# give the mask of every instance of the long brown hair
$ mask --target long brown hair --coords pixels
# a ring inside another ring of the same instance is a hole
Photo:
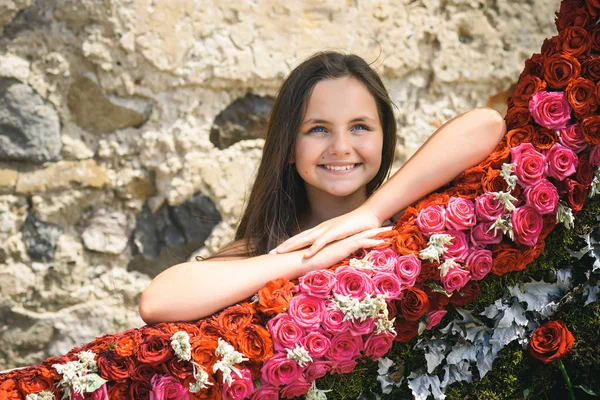
[[[375,98],[384,135],[381,166],[376,176],[366,186],[368,197],[383,183],[391,168],[395,150],[397,129],[391,100],[379,76],[364,59],[356,55],[329,51],[317,53],[298,65],[283,82],[270,112],[261,162],[244,212],[235,235],[235,240],[244,240],[246,249],[244,255],[251,256],[265,254],[299,229],[298,217],[306,210],[308,202],[304,183],[293,164],[288,163],[295,147],[297,133],[305,115],[309,99],[314,87],[319,81],[350,76],[356,78],[366,86],[371,94]]]

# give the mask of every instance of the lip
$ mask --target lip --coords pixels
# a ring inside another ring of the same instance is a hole
[[[339,175],[344,175],[349,174],[357,170],[362,164],[362,163],[329,163],[325,164],[321,164],[317,166],[322,170],[332,174]],[[343,166],[352,165],[354,164],[356,166],[355,167],[351,169],[347,170],[331,170],[326,168],[325,165],[338,166]]]

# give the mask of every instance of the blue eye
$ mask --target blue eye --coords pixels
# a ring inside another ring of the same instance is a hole
[[[322,129],[324,130],[326,129],[322,126],[316,126],[312,128],[309,131],[309,133],[314,132],[318,132],[314,130],[318,129]],[[318,133],[322,132],[323,131],[319,131]]]
[[[354,128],[361,127],[362,127],[363,130],[367,130],[367,131],[369,130],[367,126],[362,124],[358,124],[354,126]]]

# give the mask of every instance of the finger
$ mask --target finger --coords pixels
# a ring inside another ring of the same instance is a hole
[[[350,232],[346,231],[336,232],[335,230],[331,229],[316,239],[302,257],[306,258],[310,258],[317,253],[324,247],[328,244],[332,242],[348,238],[357,232]]]
[[[313,231],[314,227],[313,229],[303,232],[293,237],[288,239],[274,249],[276,252],[281,254],[305,247],[313,242],[314,237],[318,237],[318,231]]]
[[[364,240],[360,242],[360,247],[365,248],[370,248],[375,247],[381,244],[385,243],[385,241],[384,240],[376,239],[362,239]]]

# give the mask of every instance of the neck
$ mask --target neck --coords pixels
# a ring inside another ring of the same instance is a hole
[[[300,223],[300,227],[302,231],[313,228],[323,222],[347,213],[352,211],[360,206],[367,200],[366,187],[364,187],[359,190],[347,196],[335,196],[330,194],[313,188],[307,189],[308,208],[301,217]]]

